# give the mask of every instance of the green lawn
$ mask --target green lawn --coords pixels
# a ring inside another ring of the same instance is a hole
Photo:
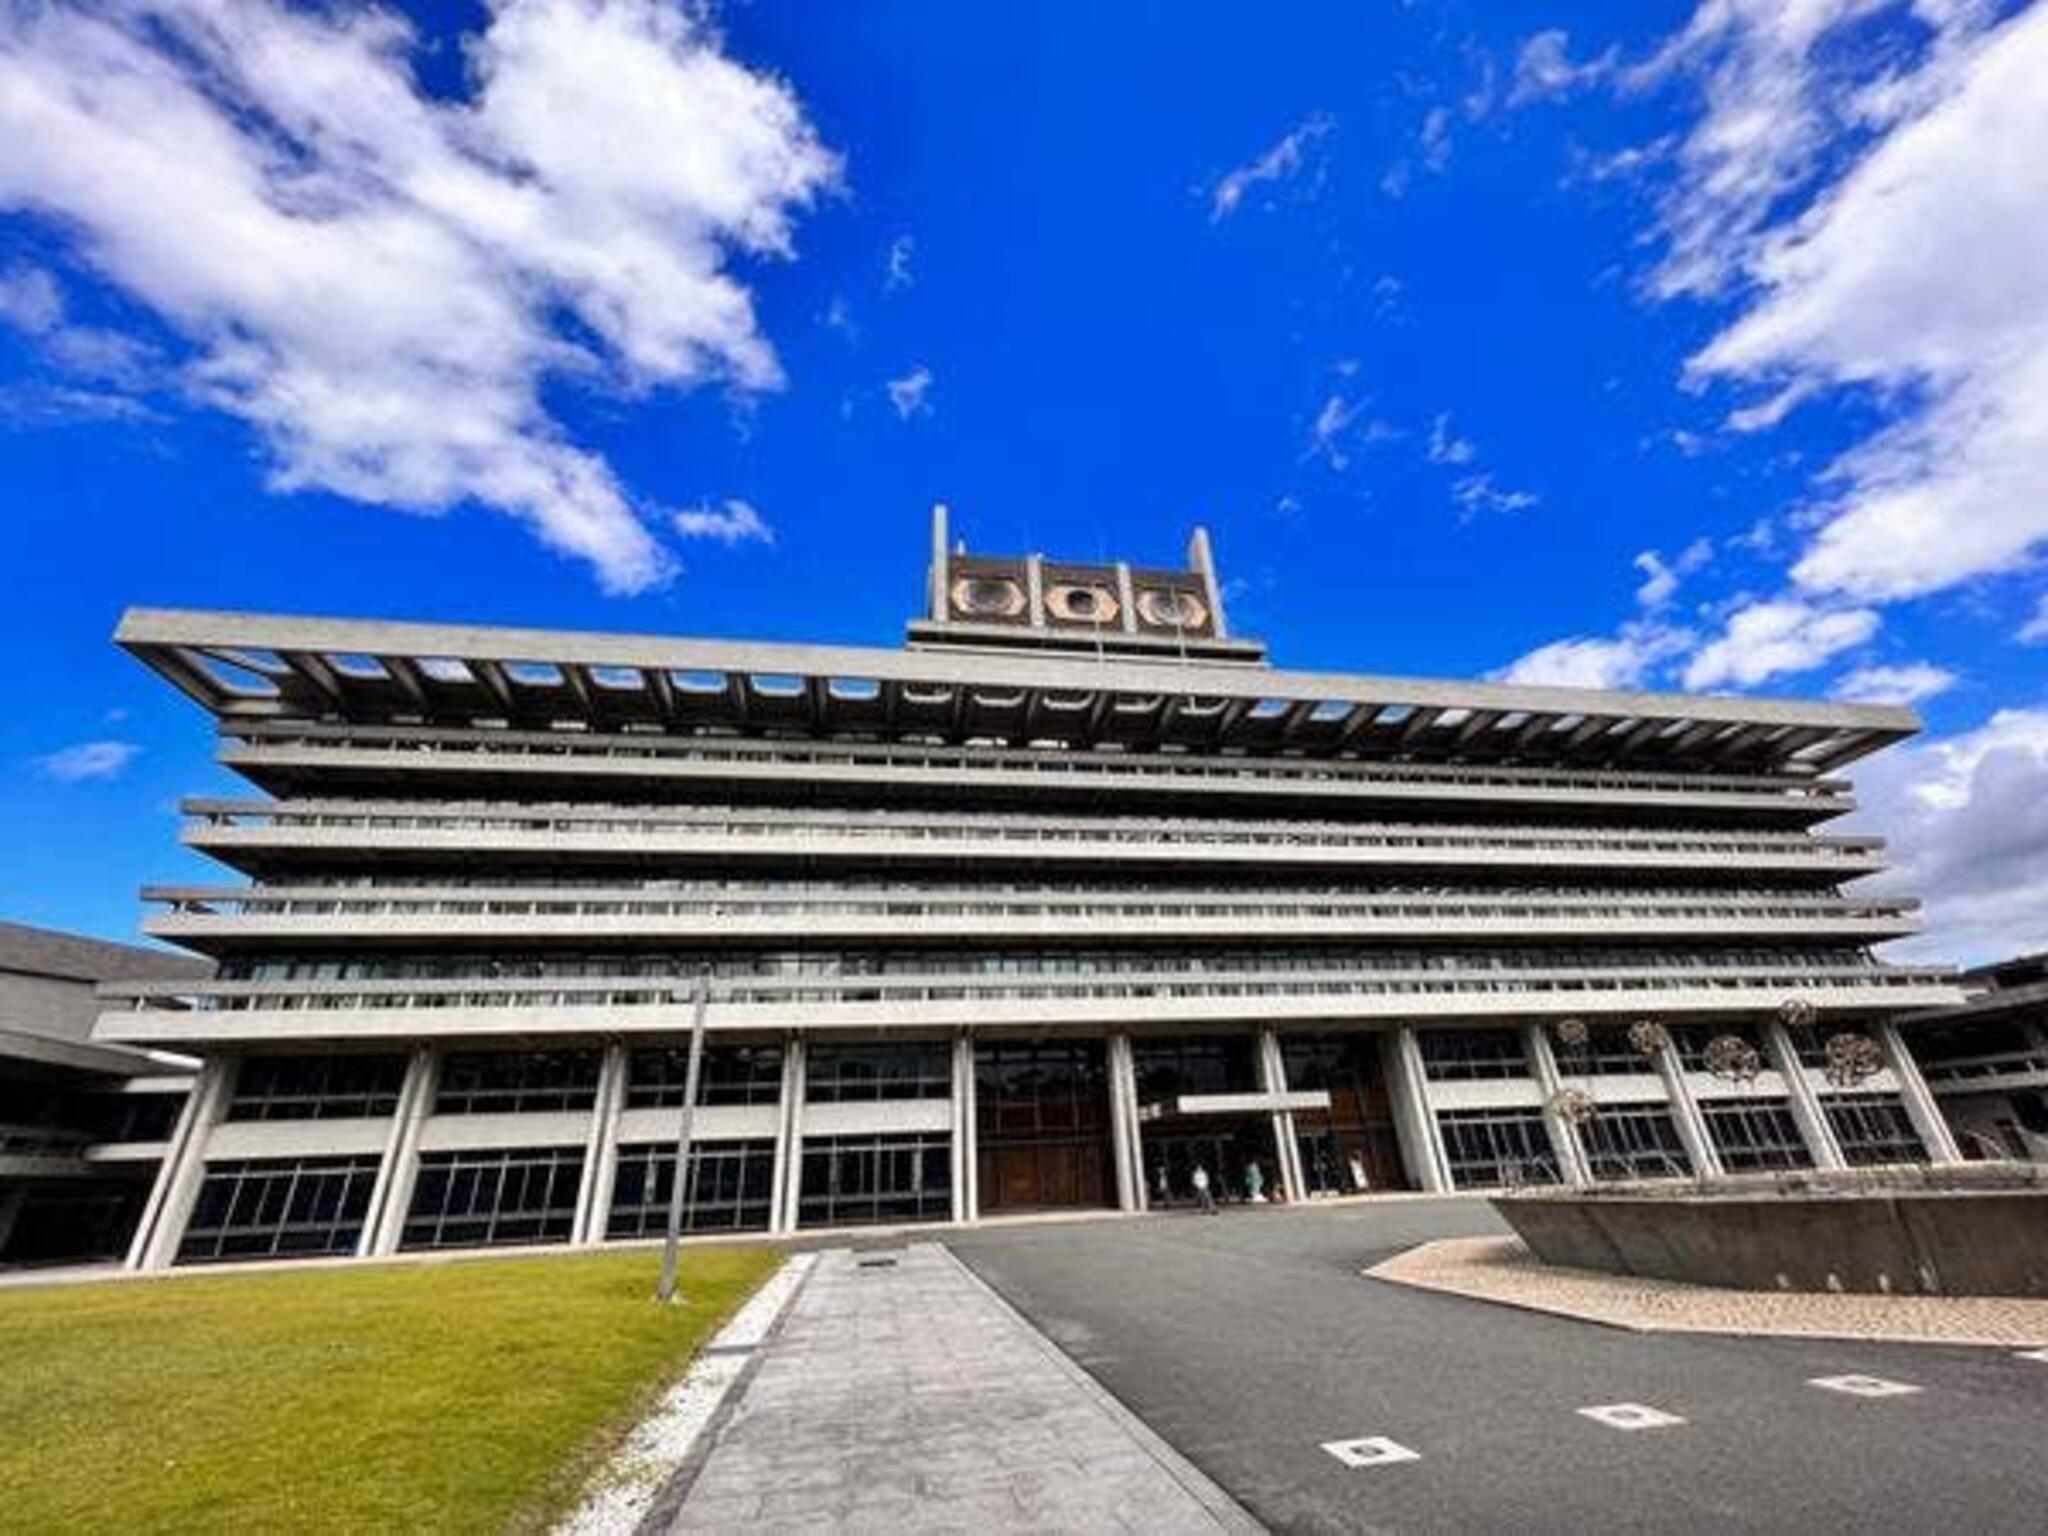
[[[0,1291],[0,1528],[9,1531],[493,1531],[538,1528],[571,1505],[586,1475],[697,1347],[780,1262],[766,1249],[710,1249],[685,1251],[686,1305],[666,1309],[652,1301],[659,1255],[648,1251],[225,1275]]]

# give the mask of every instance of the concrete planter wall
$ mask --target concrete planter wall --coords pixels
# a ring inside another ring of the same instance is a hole
[[[1550,1264],[1741,1289],[2048,1297],[2048,1179],[2034,1168],[1994,1165],[1989,1167],[1721,1179],[1686,1185],[1623,1186],[1499,1196],[1492,1203],[1539,1259]]]

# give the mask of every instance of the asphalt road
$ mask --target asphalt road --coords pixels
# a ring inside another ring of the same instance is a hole
[[[1166,1439],[1277,1531],[1729,1531],[2048,1532],[2048,1367],[2004,1350],[1632,1333],[1364,1279],[1360,1269],[1418,1240],[1501,1230],[1481,1202],[1433,1201],[985,1230],[949,1239],[956,1253]],[[1419,1454],[1414,1461],[1354,1469],[1341,1464],[1322,1444],[1382,1435]],[[1581,1417],[1578,1408],[1638,1402],[1684,1418],[1684,1425],[1626,1432]],[[1809,1377],[1869,1375],[1921,1387],[1910,1395],[1865,1399],[1817,1389]]]

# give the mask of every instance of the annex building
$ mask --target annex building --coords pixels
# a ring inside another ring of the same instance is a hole
[[[648,1237],[665,1222],[692,1004],[704,977],[710,1043],[686,1188],[693,1231],[774,1231],[1185,1201],[1198,1164],[1233,1196],[1253,1178],[1284,1197],[1952,1158],[1958,1151],[1889,1017],[1963,1000],[1952,973],[1881,963],[1870,946],[1914,929],[1912,903],[1850,892],[1884,863],[1879,841],[1829,830],[1854,804],[1842,768],[1918,729],[1902,708],[1617,693],[1284,670],[1230,626],[1205,535],[1171,568],[970,554],[935,516],[927,606],[899,650],[135,609],[117,639],[207,710],[247,795],[187,801],[185,842],[226,867],[221,883],[148,888],[149,932],[218,962],[215,976],[108,985],[98,1038],[202,1059],[129,1256],[132,1264]],[[1851,1079],[1827,1070],[1826,1040],[1852,1027],[1876,1055]]]

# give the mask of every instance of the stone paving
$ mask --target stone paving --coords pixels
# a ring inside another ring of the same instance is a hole
[[[1261,1528],[1219,1488],[1139,1422],[939,1245],[918,1244],[888,1252],[836,1250],[822,1255],[698,1467],[665,1529],[677,1532],[772,1530],[1155,1532],[1255,1531]]]
[[[1518,1238],[1474,1237],[1426,1242],[1365,1271],[1374,1278],[1645,1331],[1697,1332],[2023,1347],[2048,1343],[2048,1300],[1992,1297],[1946,1297],[1745,1291],[1547,1266],[1536,1261]]]

